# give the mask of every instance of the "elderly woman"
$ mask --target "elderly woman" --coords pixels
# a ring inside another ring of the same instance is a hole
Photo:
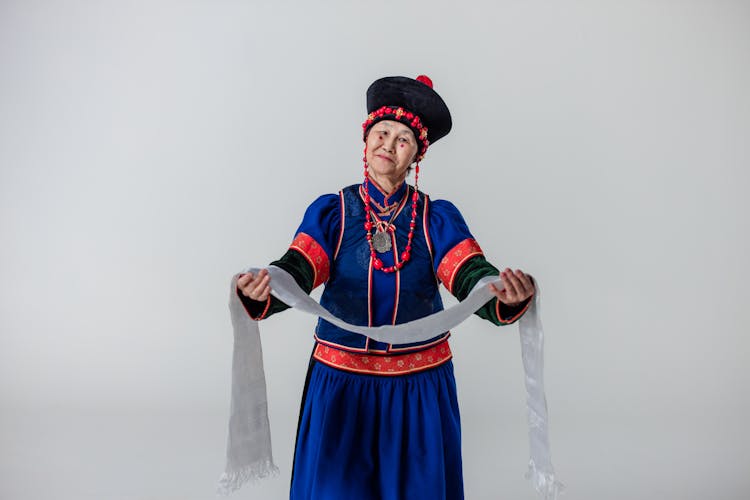
[[[433,200],[418,190],[419,164],[430,145],[449,133],[452,124],[449,110],[426,76],[416,78],[388,77],[375,81],[367,91],[368,116],[364,124],[364,182],[318,198],[310,205],[286,254],[273,264],[289,272],[307,293],[323,283],[322,306],[350,324],[370,326],[404,323],[443,310],[438,284],[442,283],[449,292],[462,301],[482,277],[500,275],[505,288],[492,290],[496,297],[475,313],[499,326],[513,323],[524,313],[535,290],[531,278],[519,270],[498,270],[487,261],[457,208],[446,200]],[[426,341],[410,344],[380,343],[320,319],[314,334],[315,343],[303,394],[292,476],[290,499],[463,499],[460,422],[448,331]],[[270,294],[270,278],[266,269],[256,274],[243,274],[237,281],[238,293],[249,315],[257,321],[288,307]],[[414,186],[407,184],[406,177],[414,169]]]

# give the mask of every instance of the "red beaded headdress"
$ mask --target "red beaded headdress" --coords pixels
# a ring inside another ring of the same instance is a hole
[[[452,126],[451,115],[444,101],[433,89],[433,85],[431,79],[423,74],[414,79],[403,77],[385,77],[374,82],[367,90],[367,106],[368,116],[363,125],[363,139],[366,135],[370,127],[381,120],[391,120],[398,121],[410,127],[419,145],[417,160],[421,160],[424,156],[429,145],[448,134]]]
[[[419,149],[416,160],[419,161],[423,158],[430,143],[427,138],[428,130],[422,123],[420,117],[401,107],[393,108],[389,106],[384,106],[369,114],[366,121],[362,125],[365,137],[370,127],[379,121],[384,120],[394,120],[403,123],[411,128],[419,145]]]
[[[414,191],[412,195],[411,218],[407,243],[400,256],[400,260],[396,259],[394,265],[386,267],[378,256],[373,243],[373,219],[369,193],[369,175],[366,157],[366,145],[364,162],[365,218],[364,228],[369,246],[373,268],[389,273],[398,271],[410,260],[413,237],[416,225],[418,194],[419,163],[423,158],[431,141],[435,142],[449,132],[452,125],[450,113],[442,98],[433,90],[431,78],[421,75],[414,79],[403,77],[388,77],[377,80],[368,88],[367,99],[368,117],[362,125],[365,141],[370,127],[382,120],[393,120],[405,124],[412,130],[420,148],[416,157]]]

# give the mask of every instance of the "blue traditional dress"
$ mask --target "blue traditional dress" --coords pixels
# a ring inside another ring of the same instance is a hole
[[[448,343],[449,331],[423,342],[402,345],[377,342],[319,319],[315,333],[315,343],[302,399],[290,493],[291,500],[403,500],[408,499],[463,500],[460,420],[450,347]],[[273,264],[284,269],[308,292],[322,284],[326,285],[320,303],[336,316],[352,324],[371,326],[404,323],[443,310],[438,288],[440,282],[461,301],[482,277],[499,275],[498,269],[487,262],[457,208],[448,201],[432,200],[422,192],[418,193],[416,225],[411,247],[411,258],[400,271],[385,274],[373,268],[369,245],[365,237],[364,188],[353,184],[334,194],[321,196],[310,205],[287,253]],[[405,183],[388,196],[371,181],[370,197],[376,220],[390,239],[390,248],[378,254],[385,267],[398,263],[409,235],[413,187]],[[499,325],[514,323],[526,311],[531,299],[514,308],[493,299],[477,311],[478,315]],[[239,295],[252,319],[261,320],[288,307],[273,296],[263,303]]]

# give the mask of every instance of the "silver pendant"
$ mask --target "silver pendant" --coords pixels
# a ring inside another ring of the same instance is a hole
[[[372,238],[373,246],[376,251],[380,253],[384,253],[390,251],[392,246],[391,243],[391,238],[387,232],[376,231]]]

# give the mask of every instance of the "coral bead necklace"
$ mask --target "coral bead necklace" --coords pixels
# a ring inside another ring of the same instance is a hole
[[[411,218],[406,246],[400,257],[400,262],[398,258],[393,266],[384,266],[382,261],[377,255],[378,251],[383,252],[390,250],[390,235],[386,234],[394,227],[390,221],[384,228],[381,222],[373,223],[374,216],[369,193],[369,174],[367,161],[365,157],[364,170],[364,196],[365,218],[364,228],[366,232],[366,237],[370,250],[371,261],[374,268],[385,273],[392,273],[400,270],[411,259],[411,246],[416,225],[418,194],[419,164],[415,164],[415,174],[414,191],[412,195]],[[373,227],[376,227],[376,234],[372,232]],[[398,214],[394,213],[393,218]]]

